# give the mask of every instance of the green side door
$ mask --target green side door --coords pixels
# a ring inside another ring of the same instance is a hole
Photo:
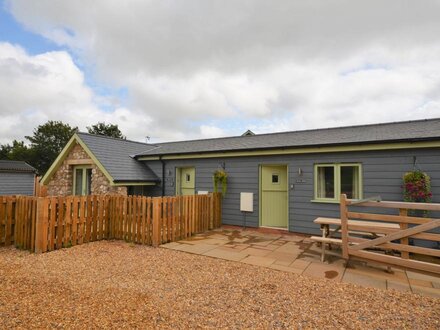
[[[187,167],[183,168],[178,168],[177,171],[176,175],[177,179],[177,194],[180,195],[195,195],[195,168],[193,167]]]
[[[265,166],[261,166],[261,175],[260,179],[261,191],[261,226],[272,227],[287,229],[288,227],[288,187],[287,166],[283,165],[269,166],[263,165]]]

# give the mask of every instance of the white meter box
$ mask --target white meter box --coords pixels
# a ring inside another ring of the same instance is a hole
[[[253,212],[253,193],[243,192],[241,192],[240,195],[240,211],[245,212]]]

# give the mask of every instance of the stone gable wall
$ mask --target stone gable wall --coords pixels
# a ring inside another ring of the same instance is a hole
[[[68,160],[76,159],[91,159],[80,145],[76,144],[58,169],[54,174],[47,186],[47,190],[48,196],[65,196],[72,195],[73,183],[73,170],[74,166],[66,164]],[[104,174],[95,164],[92,164],[92,177],[91,190],[92,194],[112,194],[127,195],[127,187],[119,187],[111,186],[110,183]]]

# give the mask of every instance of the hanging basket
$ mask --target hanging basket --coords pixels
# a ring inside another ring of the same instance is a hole
[[[226,193],[227,189],[227,177],[228,177],[227,173],[223,170],[216,170],[213,175],[213,178],[214,192],[218,192],[219,183],[221,185],[222,189],[222,196],[224,197]]]
[[[427,203],[431,202],[432,196],[430,178],[427,174],[418,170],[414,170],[416,171],[407,172],[403,177],[404,184],[403,189],[404,197],[404,201],[409,202]],[[418,210],[409,210],[409,215],[413,216],[426,217],[428,216],[428,211]]]
[[[430,177],[425,173],[417,170],[415,171],[408,172],[403,176],[404,186],[404,200],[408,202],[418,202],[427,203],[431,201],[432,195],[431,190]]]

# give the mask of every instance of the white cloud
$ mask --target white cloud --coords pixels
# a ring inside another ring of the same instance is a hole
[[[83,73],[74,63],[70,55],[64,51],[50,52],[34,56],[27,54],[21,47],[5,43],[0,43],[0,112],[2,127],[0,131],[0,143],[7,143],[14,139],[22,140],[25,135],[31,135],[35,127],[49,120],[60,120],[73,126],[77,126],[82,130],[100,121],[118,123],[123,132],[140,132],[143,128],[151,124],[151,119],[144,114],[139,114],[124,108],[117,108],[110,112],[102,111],[94,102],[95,96],[90,88],[86,86]],[[136,138],[143,139],[142,134],[136,134]]]
[[[227,136],[227,134],[224,129],[211,125],[201,125],[200,128],[200,132],[201,138],[221,137]]]
[[[76,125],[83,124],[84,120],[93,118],[100,110],[92,102],[93,92],[85,86],[83,73],[76,67],[68,53],[62,51],[46,53],[34,56],[28,55],[21,47],[5,43],[0,43],[0,112],[3,124],[0,133],[0,142],[6,142],[12,138],[23,139],[24,135],[31,135],[33,128],[49,119],[60,120]]]
[[[49,53],[33,57],[23,55],[31,64],[39,63],[38,67],[13,65],[9,75],[19,77],[21,86],[15,95],[16,102],[1,102],[27,111],[26,118],[32,118],[32,110],[39,120],[57,115],[53,108],[63,108],[62,120],[76,120],[70,112],[93,113],[76,122],[84,126],[94,123],[95,113],[109,122],[117,123],[129,138],[143,140],[147,134],[157,141],[241,133],[240,127],[251,128],[256,132],[299,129],[435,117],[440,117],[440,40],[439,1],[418,2],[384,1],[357,2],[353,1],[279,1],[275,3],[264,1],[129,1],[125,2],[105,0],[89,2],[79,1],[17,1],[7,3],[13,15],[29,29],[69,49],[87,66],[94,69],[94,79],[109,86],[128,88],[128,103],[120,105],[116,101],[114,111],[104,113],[98,109],[100,96],[95,94],[85,85],[83,76],[66,52]],[[231,129],[224,122],[239,121]],[[15,110],[5,107],[8,114]],[[38,71],[49,70],[46,75]],[[28,90],[36,91],[31,93],[21,93]]]

